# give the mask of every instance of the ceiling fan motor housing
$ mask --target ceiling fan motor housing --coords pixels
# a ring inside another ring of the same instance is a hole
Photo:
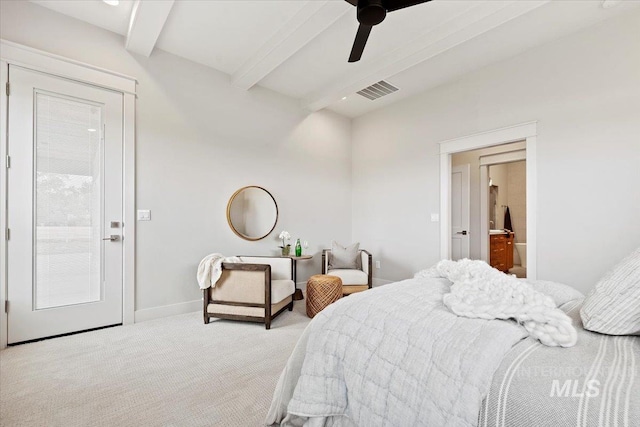
[[[360,0],[358,3],[357,14],[357,18],[360,23],[366,25],[373,26],[378,24],[384,20],[386,16],[386,10],[382,3],[382,0]]]

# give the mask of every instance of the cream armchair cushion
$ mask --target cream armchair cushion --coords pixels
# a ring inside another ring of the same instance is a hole
[[[282,280],[271,280],[272,287],[271,294],[271,299],[272,303],[278,303],[295,293],[295,285],[293,280],[282,279]]]
[[[330,269],[326,274],[339,277],[342,281],[343,286],[356,285],[364,285],[368,284],[368,276],[365,272],[361,270],[351,269]]]

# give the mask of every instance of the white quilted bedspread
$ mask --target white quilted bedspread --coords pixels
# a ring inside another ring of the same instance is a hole
[[[414,278],[343,298],[317,315],[309,325],[291,357],[278,383],[267,424],[322,426],[468,426],[477,425],[479,409],[483,398],[487,393],[494,373],[508,350],[527,335],[524,329],[511,321],[470,319],[456,316],[443,305],[442,296],[449,291],[450,282],[442,278]]]

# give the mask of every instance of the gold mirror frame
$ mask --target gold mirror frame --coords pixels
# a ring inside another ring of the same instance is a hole
[[[241,238],[250,241],[257,241],[263,239],[273,232],[277,224],[279,216],[279,211],[277,203],[275,199],[271,193],[263,187],[251,185],[243,187],[236,191],[230,198],[228,202],[226,211],[227,217],[227,221],[230,227],[235,234]],[[231,207],[234,200],[239,194],[245,190],[251,188],[258,189],[264,191],[273,201],[275,208],[276,212],[276,216],[273,225],[269,231],[264,235],[259,237],[255,237],[247,236],[239,232],[234,226],[231,219]]]

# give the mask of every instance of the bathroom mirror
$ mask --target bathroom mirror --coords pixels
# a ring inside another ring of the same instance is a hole
[[[278,217],[278,208],[275,199],[266,189],[256,186],[248,186],[240,189],[233,194],[230,199],[227,206],[227,217],[228,223],[234,233],[245,240],[256,241],[264,238],[272,232],[275,227]]]

